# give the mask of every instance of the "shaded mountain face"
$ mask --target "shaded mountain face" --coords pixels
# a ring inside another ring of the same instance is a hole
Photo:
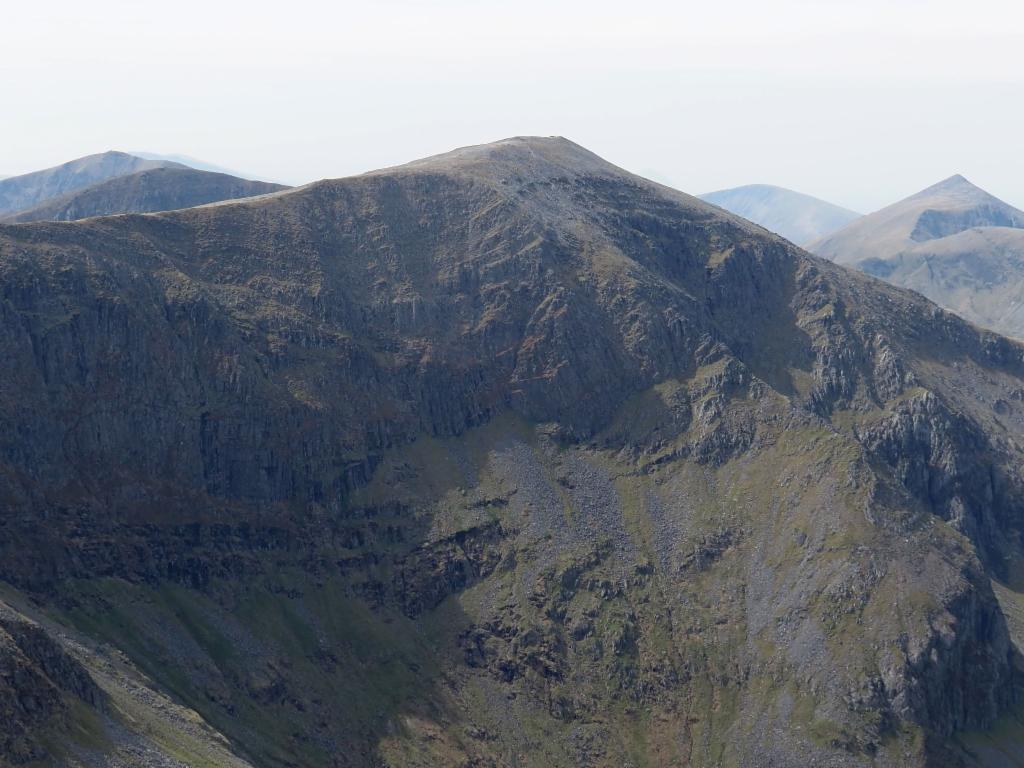
[[[71,193],[108,179],[142,170],[164,167],[184,168],[179,164],[162,160],[149,160],[120,152],[112,151],[85,157],[48,169],[0,180],[0,218],[28,209],[45,201]]]
[[[282,185],[247,180],[219,173],[213,173],[186,168],[156,168],[119,176],[62,196],[48,200],[38,205],[0,220],[5,223],[39,221],[43,220],[66,221],[113,214],[159,212],[270,193],[287,189]]]
[[[1024,213],[995,198],[957,175],[909,198],[856,221],[831,236],[808,246],[814,253],[856,267],[902,287],[911,288],[973,322],[1016,337],[1024,337],[1024,315],[1020,306],[1024,288]]]
[[[986,750],[1016,748],[1021,632],[1020,528],[1024,482],[1024,348],[948,315],[920,297],[816,258],[715,207],[627,174],[564,139],[515,139],[263,198],[168,213],[0,227],[0,560],[1,598],[0,669],[7,669],[6,759],[110,764],[133,759],[258,766],[987,765]]]
[[[784,188],[768,185],[748,185],[702,195],[701,199],[724,209],[762,226],[797,244],[803,244],[816,240],[837,230],[858,218],[860,214],[813,197]]]

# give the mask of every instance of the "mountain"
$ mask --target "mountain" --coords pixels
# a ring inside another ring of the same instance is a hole
[[[859,214],[811,196],[776,186],[755,184],[704,194],[702,199],[764,227],[797,244],[809,243],[837,230],[860,216]]]
[[[1024,319],[1020,305],[1024,287],[1024,213],[987,193],[960,176],[954,176],[900,202],[859,219],[830,236],[807,246],[812,252],[844,264],[850,264],[897,285],[917,290],[943,307],[955,311],[971,321],[1017,337],[1024,337]]]
[[[77,159],[52,168],[0,180],[0,216],[9,215],[32,207],[47,200],[71,193],[108,179],[142,170],[163,167],[183,167],[178,164],[160,160],[150,160],[133,156],[122,152],[111,151]]]
[[[817,258],[718,208],[624,172],[564,138],[517,138],[274,195],[165,213],[0,227],[0,746],[6,760],[67,765],[392,766],[995,766],[1021,749],[1022,531],[1024,524],[1024,346],[972,326],[915,294]]]
[[[38,205],[0,220],[8,223],[46,220],[63,221],[121,213],[144,213],[170,210],[276,192],[288,188],[281,185],[246,180],[224,174],[174,167],[149,169],[112,178],[66,195],[47,200]]]
[[[999,227],[1024,228],[1024,212],[1012,207],[972,184],[962,176],[955,175],[908,198],[855,221],[829,236],[812,243],[807,247],[814,253],[839,263],[850,264],[870,258],[885,258],[923,243],[933,241],[979,227]]]

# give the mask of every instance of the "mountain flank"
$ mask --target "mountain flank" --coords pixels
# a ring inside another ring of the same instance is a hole
[[[704,194],[701,199],[725,209],[766,228],[797,244],[805,244],[831,233],[858,218],[860,214],[814,197],[780,187],[769,185],[755,184]]]
[[[0,226],[0,657],[1,755],[11,764],[333,766],[995,766],[1021,746],[1024,484],[1024,347],[949,314],[917,294],[816,257],[719,208],[624,172],[564,138],[521,137],[272,195],[162,213]]]

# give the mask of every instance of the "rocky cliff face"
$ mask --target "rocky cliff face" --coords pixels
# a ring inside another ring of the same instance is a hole
[[[516,139],[269,198],[165,214],[0,227],[0,500],[0,577],[56,620],[127,659],[254,765],[937,765],[971,761],[957,734],[993,728],[1019,701],[1018,654],[988,580],[1019,589],[1023,348],[969,326],[920,298],[815,258],[707,205],[631,176],[563,139]],[[114,713],[104,733],[132,731]],[[70,758],[89,751],[68,736]]]

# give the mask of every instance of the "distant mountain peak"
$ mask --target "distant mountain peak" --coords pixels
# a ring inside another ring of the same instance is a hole
[[[955,174],[930,186],[911,196],[906,200],[915,200],[938,196],[951,196],[955,199],[970,202],[976,200],[992,200],[1002,202],[960,174]]]
[[[982,227],[1024,228],[1024,213],[977,186],[960,174],[955,174],[902,200],[852,222],[831,235],[807,245],[812,252],[841,263],[851,264],[868,259],[889,258],[921,243],[948,237],[967,230]]]
[[[700,198],[760,225],[798,244],[806,243],[828,234],[857,218],[860,214],[806,194],[775,185],[765,184],[751,184],[704,194]]]

